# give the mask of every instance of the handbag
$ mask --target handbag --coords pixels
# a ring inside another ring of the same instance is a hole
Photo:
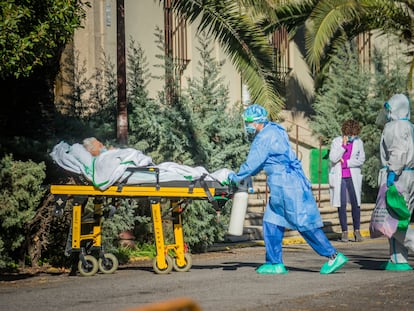
[[[369,229],[371,238],[376,238],[380,237],[384,235],[389,238],[397,231],[398,225],[398,219],[390,213],[386,200],[386,192],[388,188],[384,183],[380,188],[377,197],[376,204],[371,216],[370,224]]]

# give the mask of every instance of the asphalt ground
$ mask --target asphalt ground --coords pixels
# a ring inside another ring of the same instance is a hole
[[[172,308],[172,303],[178,299],[187,299],[204,311],[235,310],[233,311],[252,310],[264,311],[269,310],[291,311],[330,310],[362,310],[366,311],[379,310],[403,311],[414,310],[414,271],[383,271],[380,266],[388,260],[388,241],[383,238],[378,239],[367,239],[359,243],[354,242],[344,243],[333,241],[334,246],[349,258],[349,262],[335,274],[322,275],[318,272],[326,259],[319,256],[305,244],[292,244],[284,245],[284,262],[290,273],[283,275],[259,275],[254,270],[263,263],[265,252],[262,243],[241,243],[217,246],[215,251],[193,255],[193,267],[187,272],[173,272],[167,275],[156,275],[152,269],[152,262],[148,260],[135,261],[121,267],[113,274],[108,275],[99,273],[92,277],[68,276],[67,272],[59,274],[41,273],[34,276],[21,277],[3,276],[0,282],[0,310],[46,310],[124,311],[129,310],[144,311],[153,310],[197,310],[193,308]],[[414,267],[414,257],[410,256],[409,263]],[[154,309],[154,305],[161,305],[168,308]]]

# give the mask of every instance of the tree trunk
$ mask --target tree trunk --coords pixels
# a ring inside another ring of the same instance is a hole
[[[34,217],[25,227],[27,233],[26,237],[25,248],[25,252],[29,256],[31,263],[31,267],[36,268],[38,267],[38,262],[42,255],[42,250],[47,248],[48,242],[49,244],[48,238],[50,231],[50,225],[52,221],[53,214],[52,214],[54,199],[53,195],[49,194],[44,200],[40,208],[36,211],[36,215]]]
[[[125,23],[124,0],[117,0],[117,94],[118,98],[117,103],[117,140],[119,144],[123,145],[127,145],[128,141],[128,115],[127,111],[126,88],[126,67],[125,44]]]

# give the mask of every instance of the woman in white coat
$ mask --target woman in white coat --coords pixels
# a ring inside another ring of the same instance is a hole
[[[346,209],[348,201],[351,205],[351,208],[355,241],[359,242],[363,240],[360,231],[360,212],[361,198],[362,180],[361,167],[365,160],[365,155],[363,141],[358,137],[361,128],[358,122],[354,120],[347,120],[342,125],[342,135],[333,139],[331,146],[329,156],[330,162],[330,166],[329,178],[331,205],[338,208],[338,212],[342,233],[341,242],[348,242],[348,229]]]

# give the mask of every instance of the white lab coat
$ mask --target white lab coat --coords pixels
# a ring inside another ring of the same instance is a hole
[[[340,207],[340,202],[341,182],[342,176],[341,159],[345,151],[345,150],[342,146],[342,136],[338,136],[332,142],[329,156],[330,162],[329,181],[330,197],[331,205],[335,207]],[[361,196],[362,180],[361,167],[365,160],[365,154],[362,139],[356,138],[353,143],[353,146],[351,156],[348,162],[348,167],[350,167],[351,174],[356,196],[357,198],[359,207],[361,203]]]

